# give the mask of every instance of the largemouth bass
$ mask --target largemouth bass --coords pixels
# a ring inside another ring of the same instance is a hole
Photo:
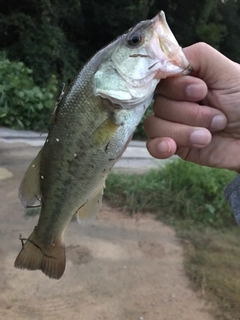
[[[106,178],[116,162],[121,156],[132,136],[135,129],[152,100],[154,91],[160,79],[181,74],[187,74],[189,70],[189,64],[181,48],[178,44],[166,21],[164,13],[161,12],[151,20],[141,22],[101,50],[85,65],[68,91],[62,93],[54,114],[48,136],[42,149],[30,165],[21,183],[19,190],[19,197],[25,207],[33,206],[38,199],[41,205],[41,210],[38,223],[34,230],[24,244],[15,262],[15,268],[34,270],[39,269],[49,277],[59,279],[64,272],[66,262],[63,235],[66,228],[75,213],[80,222],[86,219],[94,219],[100,208]]]

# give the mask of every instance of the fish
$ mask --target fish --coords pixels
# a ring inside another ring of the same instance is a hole
[[[137,126],[153,98],[155,89],[160,80],[170,76],[176,76],[188,74],[190,69],[189,63],[168,25],[164,12],[160,11],[153,19],[142,21],[95,54],[84,66],[68,90],[63,89],[57,103],[46,140],[42,148],[27,170],[21,182],[19,189],[19,197],[22,203],[26,208],[34,206],[37,201],[41,208],[38,222],[28,239],[22,240],[22,247],[13,265],[18,269],[41,270],[48,278],[61,279],[66,266],[66,259],[64,239],[64,233],[69,223],[75,214],[80,223],[94,220],[100,210],[106,178],[127,147]]]

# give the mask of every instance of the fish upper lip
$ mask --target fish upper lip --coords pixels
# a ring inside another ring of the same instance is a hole
[[[153,23],[153,28],[154,28],[158,38],[160,48],[165,55],[168,60],[166,63],[170,63],[181,69],[183,74],[189,74],[192,70],[191,66],[190,66],[188,61],[183,52],[170,28],[166,20],[165,13],[161,10],[156,17],[152,19]]]

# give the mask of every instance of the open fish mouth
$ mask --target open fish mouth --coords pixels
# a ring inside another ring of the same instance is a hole
[[[189,74],[191,71],[191,67],[176,39],[168,25],[166,20],[165,13],[161,10],[152,20],[153,24],[154,36],[155,40],[151,41],[151,49],[149,48],[155,55],[158,59],[158,62],[156,62],[150,67],[151,71],[157,71],[155,78],[161,79],[166,77],[165,74],[166,72],[168,77],[170,72],[172,75],[179,74]],[[159,50],[160,45],[161,50]],[[158,49],[157,48],[158,44]]]

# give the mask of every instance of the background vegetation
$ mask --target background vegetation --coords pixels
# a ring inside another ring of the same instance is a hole
[[[227,170],[203,167],[180,160],[178,161],[174,160],[166,164],[164,169],[152,170],[142,175],[136,174],[111,174],[108,178],[106,184],[105,197],[112,205],[117,206],[124,207],[132,214],[147,211],[154,212],[158,218],[168,223],[177,224],[181,221],[190,227],[197,224],[203,226],[210,226],[216,228],[224,228],[236,225],[231,209],[228,204],[224,199],[222,194],[224,188],[237,174]]]
[[[46,130],[50,115],[49,109],[54,109],[56,95],[60,93],[63,82],[69,84],[77,74],[81,66],[99,49],[127,30],[141,20],[154,17],[158,11],[162,10],[166,12],[168,21],[176,37],[182,46],[186,46],[198,41],[204,41],[212,45],[233,60],[240,63],[240,2],[235,0],[200,0],[193,3],[192,0],[157,0],[71,0],[67,1],[59,0],[0,0],[0,51],[4,51],[6,55],[0,54],[0,59],[11,80],[18,77],[18,85],[14,80],[9,90],[9,81],[1,81],[0,88],[0,125],[19,128]],[[25,90],[30,90],[31,86],[34,90],[34,97],[29,97],[30,91],[26,94]],[[23,71],[16,71],[17,66],[16,62],[21,62]],[[138,135],[143,133],[142,124],[138,129]],[[14,94],[18,95],[15,100],[10,97]],[[38,94],[39,89],[43,95]],[[54,93],[54,99],[50,98]]]

